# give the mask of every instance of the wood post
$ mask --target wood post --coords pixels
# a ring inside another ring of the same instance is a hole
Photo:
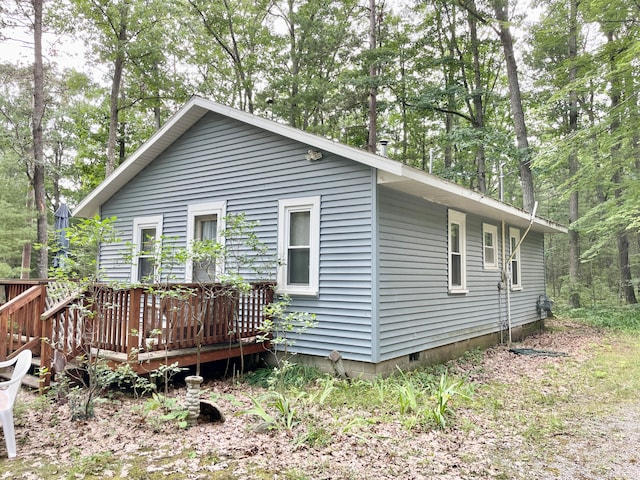
[[[140,330],[141,300],[141,288],[131,288],[130,290],[128,308],[128,321],[126,322],[127,334],[127,341],[126,350],[128,361],[138,361],[139,340],[139,336],[144,333]],[[136,330],[137,334],[132,333]]]

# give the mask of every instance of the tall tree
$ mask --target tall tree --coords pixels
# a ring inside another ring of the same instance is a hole
[[[17,67],[7,64],[0,64],[0,182],[3,186],[0,193],[0,209],[3,213],[3,227],[0,236],[0,276],[11,278],[18,276],[25,279],[29,278],[31,274],[32,246],[36,239],[35,216],[33,188],[33,140],[31,119],[33,106],[32,92],[33,88],[33,67]]]
[[[570,86],[569,96],[569,135],[575,135],[578,131],[578,94],[576,83],[578,76],[578,0],[569,0],[569,18],[568,47],[569,72],[568,78]],[[579,218],[579,193],[577,189],[573,189],[569,195],[569,246],[568,250],[570,283],[574,286],[570,294],[569,303],[574,309],[580,306],[580,295],[578,290],[575,286],[580,284],[580,262],[579,233],[577,229],[573,227]],[[577,148],[573,147],[568,156],[568,165],[570,181],[577,176],[579,167]]]
[[[376,61],[371,61],[369,68],[370,83],[368,96],[369,100],[368,109],[368,132],[367,151],[375,153],[377,149],[377,87],[378,67]],[[372,53],[377,49],[376,29],[377,30],[378,17],[376,7],[376,0],[369,0],[369,48]]]
[[[522,99],[516,59],[510,26],[508,0],[492,0],[497,26],[497,31],[503,47],[508,81],[511,109],[518,150],[520,173],[520,179],[522,186],[523,209],[529,212],[533,211],[535,199],[533,177],[531,166],[531,155]]]
[[[105,176],[110,175],[130,149],[126,142],[126,123],[122,112],[135,108],[142,113],[150,108],[154,121],[149,124],[158,127],[161,118],[160,109],[162,100],[160,93],[161,85],[169,91],[166,100],[184,100],[185,96],[181,88],[175,89],[175,84],[181,82],[181,76],[174,82],[167,80],[172,74],[170,65],[164,66],[164,59],[173,54],[176,25],[172,18],[171,5],[156,0],[71,0],[69,10],[60,9],[59,23],[75,17],[74,31],[87,40],[89,55],[94,62],[110,64],[109,83],[108,120],[108,132],[106,144]],[[182,92],[175,95],[174,90]]]
[[[269,0],[261,0],[257,2],[246,0],[224,0],[217,2],[202,0],[188,0],[193,15],[186,18],[189,23],[196,16],[198,28],[192,30],[192,44],[195,48],[191,61],[202,67],[212,62],[212,57],[223,65],[227,66],[226,71],[219,75],[207,68],[200,69],[205,75],[204,82],[210,82],[221,87],[226,84],[231,96],[227,101],[253,114],[255,107],[255,94],[258,72],[264,70],[261,55],[265,55],[265,46],[268,42],[269,36],[265,26],[265,19],[268,13]],[[212,45],[218,48],[212,50]],[[214,68],[220,70],[220,66]]]
[[[43,7],[43,0],[33,0],[33,24],[34,38],[33,97],[34,101],[32,121],[34,165],[33,170],[33,185],[35,196],[35,203],[37,214],[37,241],[40,245],[38,257],[38,278],[47,278],[48,268],[48,227],[45,184],[45,168],[43,134],[43,122],[45,110],[44,89],[44,73],[42,49]]]
[[[355,34],[353,23],[357,22],[360,10],[356,1],[334,2],[330,0],[287,0],[280,2],[274,2],[269,12],[271,39],[269,52],[274,60],[266,78],[266,85],[259,96],[263,105],[267,105],[269,115],[286,121],[292,126],[322,134],[329,132],[333,126],[332,119],[337,117],[336,105],[339,87],[338,74],[351,60],[360,43]],[[284,28],[276,27],[284,24]]]

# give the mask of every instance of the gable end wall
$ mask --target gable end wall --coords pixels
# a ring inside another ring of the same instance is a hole
[[[372,194],[375,176],[371,168],[326,152],[318,163],[305,160],[308,146],[212,113],[203,118],[107,202],[102,207],[102,217],[116,216],[121,243],[103,248],[100,262],[110,279],[130,281],[131,266],[122,260],[123,245],[132,239],[133,217],[163,214],[164,242],[180,248],[186,245],[187,205],[198,203],[226,201],[227,214],[245,213],[248,220],[260,222],[256,232],[274,255],[277,249],[278,199],[321,195],[320,230],[320,265],[319,294],[317,298],[295,297],[292,308],[317,314],[318,326],[297,340],[293,350],[305,354],[325,356],[334,349],[340,351],[345,359],[367,362],[371,361]],[[177,281],[184,280],[184,268],[179,267],[172,272]]]

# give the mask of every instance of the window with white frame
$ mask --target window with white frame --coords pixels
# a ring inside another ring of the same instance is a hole
[[[279,200],[278,245],[278,254],[281,264],[278,270],[278,291],[283,293],[314,296],[318,294],[319,274],[320,204],[320,196]]]
[[[151,283],[159,281],[158,274],[158,259],[162,230],[163,218],[161,214],[157,216],[139,217],[135,217],[133,221],[133,244],[135,248],[132,265],[132,281],[146,283]]]
[[[217,276],[221,273],[222,267],[217,260],[216,255],[212,253],[214,249],[210,248],[214,242],[221,241],[224,228],[224,222],[226,207],[226,202],[208,202],[210,203],[193,204],[188,206],[187,223],[187,245],[191,253],[188,257],[185,269],[185,282],[202,282],[207,283],[216,281]],[[194,242],[198,242],[201,248],[194,249]]]
[[[520,230],[515,228],[509,228],[510,254],[511,258],[510,262],[511,284],[511,289],[522,289],[521,269],[520,248],[519,244],[520,242]]]
[[[449,235],[448,240],[449,262],[448,268],[449,286],[450,293],[466,293],[466,215],[460,212],[448,210],[448,229]]]
[[[485,270],[498,270],[498,231],[497,226],[484,223],[483,226],[483,265]]]

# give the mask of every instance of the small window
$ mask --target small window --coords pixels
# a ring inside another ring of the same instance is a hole
[[[138,217],[134,218],[133,227],[133,244],[135,249],[132,266],[132,281],[143,283],[153,283],[159,281],[158,275],[159,267],[157,259],[158,259],[162,230],[163,216],[151,216],[149,217]]]
[[[511,285],[511,289],[522,289],[521,272],[520,247],[519,248],[520,238],[520,230],[513,228],[509,228],[510,248],[510,253],[511,259],[510,263]]]
[[[452,293],[466,293],[466,215],[457,211],[449,210],[449,220],[448,224],[449,238],[448,242],[449,258],[449,291]]]
[[[192,247],[195,241],[199,242],[210,243],[221,241],[224,228],[224,219],[226,207],[226,202],[212,202],[210,203],[194,204],[188,206],[187,224],[187,244],[188,248]],[[191,282],[214,283],[222,270],[222,266],[216,263],[216,259],[209,256],[194,259],[190,254],[185,267],[185,281]]]
[[[319,238],[320,216],[320,197],[308,197],[303,198],[280,200],[279,205],[279,258],[281,262],[278,272],[278,290],[283,293],[305,295],[317,295],[319,280]]]
[[[483,224],[483,265],[485,270],[498,270],[498,231],[496,225]]]

